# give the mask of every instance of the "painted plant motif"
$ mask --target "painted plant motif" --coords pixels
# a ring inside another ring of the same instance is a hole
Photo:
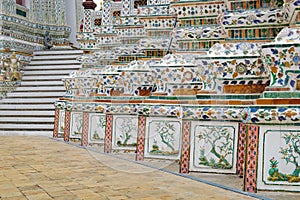
[[[299,178],[300,170],[299,162],[300,152],[300,134],[291,132],[290,133],[284,134],[283,137],[287,146],[285,148],[281,147],[279,151],[279,153],[283,155],[282,156],[281,158],[285,160],[287,165],[289,164],[294,166],[295,167],[293,172],[289,174],[285,174],[280,172],[278,168],[278,163],[279,163],[274,157],[270,159],[271,167],[268,172],[269,174],[268,180],[273,181],[281,181],[296,182],[300,182],[300,176]]]
[[[75,130],[72,132],[76,135],[78,135],[82,133],[82,121],[83,123],[82,115],[81,115],[77,114],[79,115],[74,115],[74,126]]]
[[[300,58],[298,54],[297,50],[293,45],[292,47],[283,49],[281,48],[270,48],[269,53],[264,56],[264,62],[269,66],[271,75],[271,81],[270,86],[285,86],[289,84],[290,87],[293,88],[295,87],[296,81],[292,79],[293,80],[289,80],[289,77],[287,76],[287,72],[293,72],[293,70],[297,70],[296,73],[297,74],[300,67]],[[296,77],[297,79],[300,77]]]
[[[59,132],[64,132],[65,127],[64,127],[65,113],[64,111],[60,111],[59,124]]]
[[[105,129],[106,123],[106,117],[105,115],[103,116],[99,116],[98,121],[95,123],[97,123],[97,127],[101,128],[103,130]],[[92,136],[93,139],[96,140],[104,140],[104,138],[99,136],[102,135],[98,133],[97,130],[94,130],[94,132]]]
[[[156,154],[166,154],[164,155],[173,154],[178,154],[178,150],[175,149],[175,132],[176,130],[174,124],[171,122],[165,121],[164,121],[157,123],[157,125],[155,131],[159,136],[159,139],[164,145],[168,151],[160,149],[159,145],[158,144],[157,138],[154,138],[154,141],[152,147],[151,153]]]
[[[137,130],[137,125],[133,123],[136,122],[131,118],[122,118],[122,121],[119,129],[120,133],[118,134],[119,136],[117,143],[118,146],[136,146],[136,143],[129,143],[131,138],[136,134]]]
[[[204,146],[200,148],[200,155],[199,160],[200,160],[199,164],[202,165],[211,166],[212,168],[231,169],[232,165],[230,161],[228,161],[228,157],[233,155],[233,140],[232,135],[228,129],[229,128],[223,127],[212,127],[210,126],[205,129],[202,130],[197,136],[200,142],[203,142],[203,144],[209,144],[210,146],[209,154],[213,156],[211,158],[207,158],[206,153],[207,148],[204,147]]]

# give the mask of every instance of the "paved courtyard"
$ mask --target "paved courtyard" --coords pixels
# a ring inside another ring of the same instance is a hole
[[[45,137],[1,136],[0,153],[0,195],[1,199],[11,199],[15,200],[28,199],[32,200],[61,199],[65,200],[70,199],[98,199],[119,200],[124,199],[155,200],[160,199],[164,200],[183,199],[255,199],[248,196],[230,191],[157,170],[124,160],[86,150]]]

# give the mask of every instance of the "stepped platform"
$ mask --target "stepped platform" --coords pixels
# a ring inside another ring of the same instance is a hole
[[[75,59],[83,53],[79,50],[51,50],[49,51],[39,51],[33,53],[33,57],[29,65],[24,67],[24,71],[21,83],[13,92],[8,92],[5,99],[0,100],[0,135],[8,135],[12,134],[23,135],[44,135],[51,136],[53,131],[54,115],[54,102],[60,97],[65,94],[65,88],[62,79],[67,76],[72,72],[79,69],[82,65]]]

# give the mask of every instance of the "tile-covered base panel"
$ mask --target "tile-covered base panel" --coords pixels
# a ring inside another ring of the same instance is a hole
[[[106,120],[106,116],[105,114],[91,113],[90,112],[89,120],[89,124],[88,139],[88,143],[91,144],[99,143],[103,144],[104,143],[105,135]]]
[[[59,110],[58,129],[58,135],[62,135],[64,134],[65,124],[65,110]]]
[[[238,136],[238,123],[222,122],[205,122],[193,121],[191,124],[191,137],[190,160],[190,171],[208,172],[225,173],[236,173],[237,142]]]
[[[295,191],[299,191],[300,185],[300,178],[299,174],[300,170],[300,131],[299,126],[269,126],[264,125],[260,126],[259,141],[259,148],[258,177],[257,188],[261,190],[274,190]]]
[[[176,118],[162,118],[148,117],[147,120],[146,127],[145,150],[145,158],[153,158],[174,159],[179,159],[180,155],[181,143],[181,121]]]
[[[114,115],[113,119],[113,123],[112,148],[115,149],[136,150],[137,143],[138,125],[138,118],[137,116],[123,115]]]
[[[71,112],[70,130],[70,139],[81,139],[82,132],[83,118],[83,113],[81,112]]]

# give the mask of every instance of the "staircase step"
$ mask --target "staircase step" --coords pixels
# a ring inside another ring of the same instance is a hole
[[[64,86],[60,86],[44,87],[33,86],[33,87],[28,86],[24,86],[22,85],[21,87],[17,87],[15,91],[18,92],[22,91],[23,92],[39,91],[65,91],[65,87]]]
[[[54,116],[54,110],[52,111],[14,111],[0,110],[0,116]]]
[[[38,65],[64,65],[68,64],[72,65],[76,64],[80,64],[80,62],[75,60],[50,60],[46,61],[31,61],[29,64],[29,66]]]
[[[46,130],[16,130],[18,131],[10,130],[0,130],[0,135],[4,136],[7,135],[20,135],[33,136],[37,135],[40,136],[44,136],[51,137],[53,135],[53,131],[49,130],[45,131]]]
[[[23,77],[24,76],[40,75],[48,75],[46,76],[53,75],[57,75],[57,74],[65,76],[70,74],[70,73],[74,71],[75,70],[36,70],[34,71],[24,71]]]
[[[54,104],[34,104],[30,105],[16,104],[0,104],[0,110],[51,110],[55,109],[55,108]]]
[[[81,50],[52,50],[54,51],[50,50],[48,51],[36,51],[32,54],[35,56],[50,55],[64,55],[73,54],[77,54],[79,55],[83,53],[83,51]]]
[[[61,86],[65,84],[60,80],[58,81],[46,81],[42,80],[36,81],[24,81],[24,79],[21,83],[21,86],[47,86],[45,85],[50,86]]]
[[[60,80],[65,77],[67,76],[65,75],[62,75],[58,76],[25,76],[21,79],[24,80]]]
[[[54,103],[61,97],[65,95],[65,88],[62,79],[69,76],[69,74],[81,68],[81,63],[75,59],[84,52],[80,50],[50,50],[48,51],[41,51],[32,53],[34,56],[29,65],[24,67],[23,71],[24,71],[21,84],[15,91],[7,93],[7,98],[0,100],[0,135],[43,135],[51,137],[53,133],[54,124],[55,108]]]
[[[30,104],[34,103],[41,104],[49,103],[53,103],[59,99],[57,98],[6,98],[1,100],[0,99],[0,103],[9,104],[26,104],[30,103]]]
[[[51,70],[53,69],[57,70],[68,69],[76,70],[80,68],[82,66],[78,64],[74,65],[64,65],[58,66],[52,65],[54,66],[48,65],[46,66],[42,65],[30,66],[26,66],[24,69],[24,71],[35,70]]]
[[[13,93],[9,93],[8,92],[7,97],[11,98],[16,97],[24,97],[22,98],[30,97],[28,98],[35,97],[60,97],[64,96],[65,92],[11,92]]]
[[[50,129],[48,130],[53,130],[54,125],[52,124],[17,124],[11,123],[7,123],[5,124],[0,124],[0,131],[1,129],[4,130],[2,129],[6,130],[8,129],[19,130],[17,129],[23,130],[28,129],[26,130],[35,129],[41,129],[45,130]]]
[[[15,122],[17,123],[21,122],[26,123],[24,122],[29,123],[37,123],[35,122],[42,123],[53,123],[54,121],[54,117],[0,117],[0,123]]]
[[[30,60],[32,61],[45,60],[49,60],[53,59],[58,60],[75,60],[80,56],[75,54],[70,54],[72,55],[54,55],[56,56],[50,55],[43,55],[35,56]]]

